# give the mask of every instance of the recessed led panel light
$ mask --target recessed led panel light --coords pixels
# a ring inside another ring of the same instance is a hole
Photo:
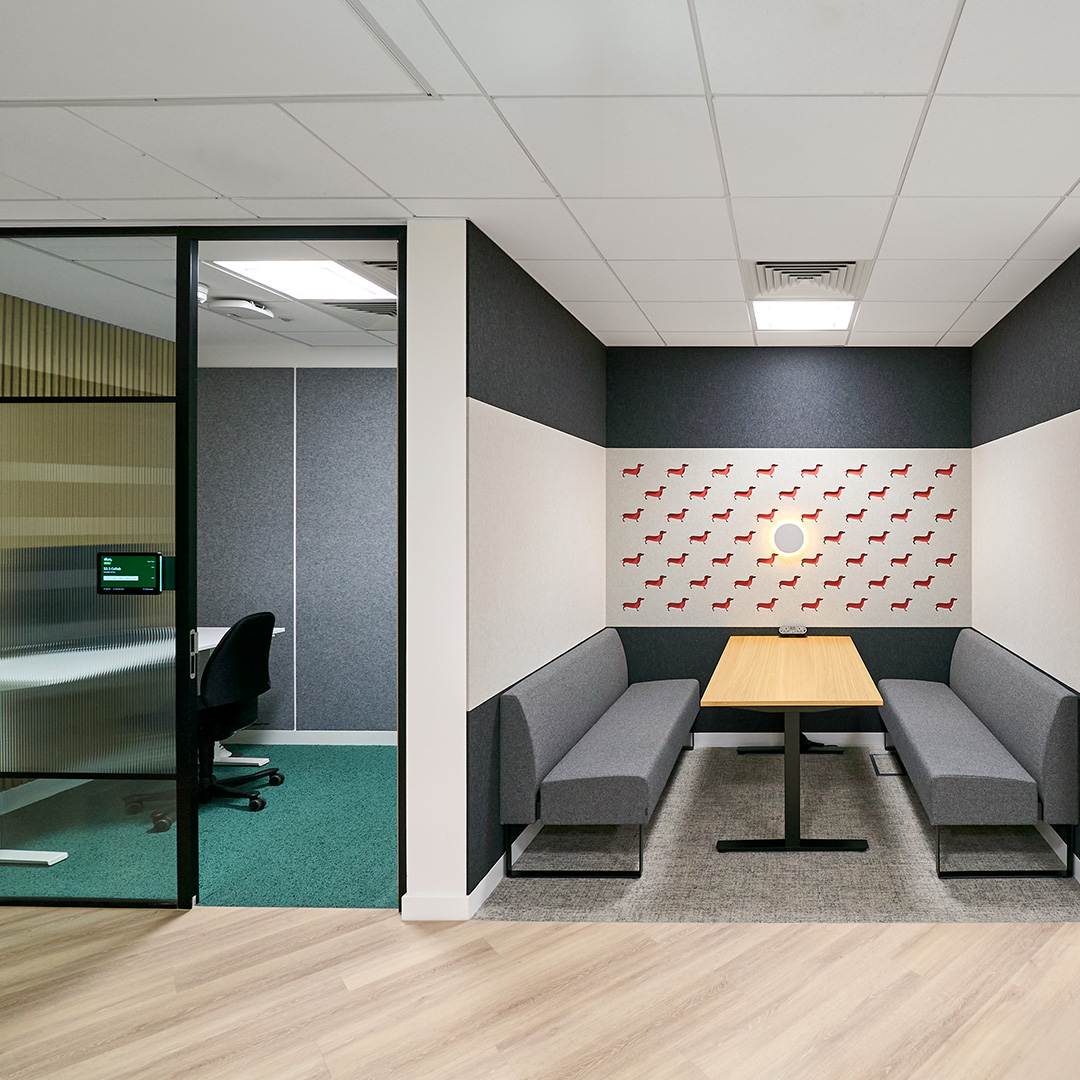
[[[379,300],[394,300],[395,295],[335,261],[284,260],[280,261],[216,261],[215,265],[248,280],[301,300],[348,301]]]
[[[785,330],[800,331],[823,330],[846,330],[850,323],[855,301],[781,300],[754,300],[753,305],[757,330]]]

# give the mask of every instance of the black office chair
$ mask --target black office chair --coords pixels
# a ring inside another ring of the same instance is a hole
[[[277,767],[266,767],[255,772],[220,780],[213,774],[214,746],[256,720],[257,697],[270,689],[269,654],[275,621],[273,613],[263,612],[243,617],[228,630],[207,661],[201,680],[200,704],[197,716],[199,752],[199,800],[204,803],[216,798],[248,798],[250,810],[257,811],[265,807],[265,801],[257,790],[247,790],[248,786],[264,779],[273,787],[284,783],[284,774]]]

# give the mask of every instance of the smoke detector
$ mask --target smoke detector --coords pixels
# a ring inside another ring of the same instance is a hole
[[[240,319],[253,321],[275,318],[274,313],[268,306],[254,301],[236,298],[215,298],[207,301],[205,307],[213,312]]]

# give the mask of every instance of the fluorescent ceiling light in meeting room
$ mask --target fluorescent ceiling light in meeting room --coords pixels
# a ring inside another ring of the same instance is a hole
[[[395,295],[335,261],[299,260],[279,260],[275,261],[215,261],[215,265],[231,273],[299,300],[344,301],[395,300]]]
[[[757,329],[785,331],[846,330],[850,323],[855,301],[785,300],[754,300],[753,305]]]

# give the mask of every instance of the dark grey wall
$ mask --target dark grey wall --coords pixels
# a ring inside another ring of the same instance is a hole
[[[272,610],[285,633],[274,638],[270,658],[271,690],[259,700],[259,727],[293,728],[293,636],[296,630],[292,576],[293,552],[293,370],[203,369],[199,371],[198,438],[198,622],[203,625],[231,625],[244,615],[263,610]]]
[[[396,369],[301,369],[297,370],[296,517],[297,555],[297,727],[301,730],[392,730],[396,727],[397,479]]]
[[[972,423],[973,445],[979,445],[1056,417],[1080,409],[1080,251],[1064,263],[1000,321],[973,347],[973,416]]]
[[[467,396],[601,445],[605,439],[605,347],[488,237],[470,223],[467,234]]]
[[[617,447],[970,447],[971,405],[970,349],[934,348],[610,348],[607,367],[607,446]]]

